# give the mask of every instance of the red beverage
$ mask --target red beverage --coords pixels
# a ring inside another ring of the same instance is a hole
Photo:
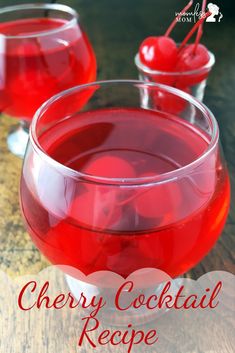
[[[31,120],[34,114],[43,102],[55,94],[67,88],[80,84],[94,81],[96,74],[96,60],[91,46],[85,33],[83,33],[78,25],[72,25],[66,20],[54,18],[35,18],[31,19],[24,19],[1,23],[0,28],[1,35],[0,40],[0,111],[25,120]]]
[[[222,164],[218,150],[203,160],[199,166],[189,174],[156,183],[153,178],[193,163],[198,157],[204,154],[209,144],[209,137],[203,131],[180,118],[165,113],[141,109],[114,109],[102,109],[78,114],[51,127],[39,137],[39,143],[47,154],[60,163],[76,171],[105,179],[105,183],[96,184],[85,177],[78,180],[61,175],[59,166],[40,163],[40,157],[29,153],[25,160],[27,167],[32,169],[33,178],[27,178],[27,172],[23,173],[21,184],[21,203],[28,230],[37,246],[52,263],[71,265],[87,274],[100,270],[110,270],[126,276],[137,269],[145,267],[155,267],[163,270],[173,277],[183,273],[195,265],[209,251],[221,232],[226,219],[229,205],[229,181],[227,171]],[[127,182],[131,178],[139,178],[137,183],[126,183],[123,188],[120,178]],[[119,184],[113,179],[104,178],[119,178]],[[60,190],[66,190],[66,194]]]

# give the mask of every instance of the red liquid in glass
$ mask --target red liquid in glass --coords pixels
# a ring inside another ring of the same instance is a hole
[[[229,181],[226,169],[222,168],[219,156],[205,163],[199,174],[189,176],[163,184],[153,184],[151,189],[139,186],[125,189],[115,186],[99,186],[67,177],[61,178],[62,169],[59,173],[54,167],[49,168],[46,162],[38,174],[34,186],[30,185],[27,179],[22,178],[21,193],[22,210],[30,233],[34,242],[47,258],[54,264],[64,264],[74,266],[87,274],[99,270],[110,270],[126,276],[136,269],[147,267],[160,268],[172,276],[176,276],[183,273],[196,264],[210,249],[217,239],[223,227],[227,215],[229,202]],[[140,109],[107,109],[84,113],[59,123],[40,136],[40,143],[49,155],[61,163],[75,170],[94,174],[98,171],[99,175],[105,177],[136,177],[156,175],[172,171],[191,162],[203,153],[208,146],[208,137],[187,122],[169,115]],[[32,170],[37,171],[37,160],[26,163],[32,163]]]
[[[74,25],[65,29],[66,20],[47,18],[39,18],[35,19],[28,19],[2,23],[0,25],[0,33],[4,35],[0,37],[0,106],[1,112],[26,120],[31,120],[34,114],[41,104],[55,94],[63,90],[79,84],[87,83],[93,81],[96,76],[96,62],[94,54],[90,44],[85,34],[79,27]],[[54,33],[50,32],[51,30],[55,30]],[[8,36],[15,36],[13,39]]]

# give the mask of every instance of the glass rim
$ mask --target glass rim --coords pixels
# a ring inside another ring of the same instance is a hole
[[[139,53],[136,54],[134,60],[135,65],[137,66],[138,70],[146,74],[152,75],[152,76],[156,75],[171,76],[180,76],[193,75],[200,74],[211,69],[215,63],[215,57],[213,53],[209,51],[208,50],[209,56],[209,60],[206,64],[199,68],[194,70],[182,71],[169,71],[153,70],[142,64],[140,60]]]
[[[217,122],[212,112],[202,103],[187,93],[170,86],[137,80],[103,80],[81,85],[78,85],[63,91],[55,95],[48,100],[36,111],[29,129],[29,140],[31,143],[33,148],[41,157],[43,159],[67,176],[79,179],[83,181],[91,182],[97,184],[128,186],[136,186],[150,184],[163,183],[176,180],[180,177],[187,175],[196,167],[201,164],[204,160],[214,149],[217,146],[219,138],[219,130]],[[38,139],[36,131],[37,125],[43,113],[55,102],[69,95],[83,90],[84,89],[96,86],[119,85],[134,85],[139,88],[154,87],[162,89],[166,92],[174,94],[192,104],[201,111],[201,112],[209,121],[212,130],[211,139],[205,151],[198,157],[186,165],[172,171],[152,176],[138,177],[130,178],[126,177],[122,178],[106,177],[93,175],[78,171],[64,165],[53,158],[43,149]]]
[[[48,3],[46,4],[38,3],[34,3],[30,4],[24,4],[8,6],[4,7],[0,9],[0,15],[11,12],[23,10],[56,10],[61,12],[68,13],[73,17],[64,24],[57,28],[48,30],[46,31],[41,31],[35,32],[31,34],[15,35],[9,35],[1,34],[1,36],[3,36],[7,39],[20,39],[33,38],[38,37],[45,36],[56,33],[62,30],[66,29],[70,27],[74,24],[76,24],[79,18],[79,15],[76,10],[66,5],[57,3],[52,4]],[[4,23],[5,22],[0,22],[0,23]]]

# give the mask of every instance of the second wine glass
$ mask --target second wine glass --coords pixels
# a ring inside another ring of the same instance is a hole
[[[28,137],[28,128],[34,114],[43,102],[61,90],[77,85],[94,81],[96,77],[96,59],[92,48],[86,35],[80,25],[77,12],[73,9],[67,6],[59,4],[25,4],[1,8],[0,13],[0,107],[2,113],[20,119],[20,125],[10,133],[7,140],[10,151],[16,155],[23,157]]]

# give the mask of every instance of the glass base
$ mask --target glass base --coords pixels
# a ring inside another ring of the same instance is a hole
[[[27,145],[29,134],[29,123],[25,122],[26,121],[21,121],[19,125],[14,128],[9,134],[7,138],[7,142],[8,148],[11,152],[13,154],[23,159]]]
[[[166,314],[169,310],[165,308],[154,310],[150,310],[143,306],[137,309],[131,307],[126,311],[117,310],[115,306],[115,296],[117,292],[117,287],[115,290],[111,288],[98,288],[97,286],[84,282],[66,274],[65,278],[69,288],[74,297],[79,301],[82,293],[83,293],[88,303],[95,296],[97,299],[102,296],[106,302],[106,305],[99,311],[98,318],[101,323],[114,327],[119,327],[126,326],[130,323],[132,323],[136,326],[147,324],[159,319],[161,316]],[[148,298],[149,296],[154,294],[158,296],[164,287],[164,284],[159,284],[150,288],[137,289],[133,291],[133,299],[137,297],[144,294],[145,298]],[[178,290],[182,282],[182,278],[177,278],[172,283],[172,291],[174,292]],[[130,293],[127,293],[127,301],[124,297],[124,304],[130,303]]]

